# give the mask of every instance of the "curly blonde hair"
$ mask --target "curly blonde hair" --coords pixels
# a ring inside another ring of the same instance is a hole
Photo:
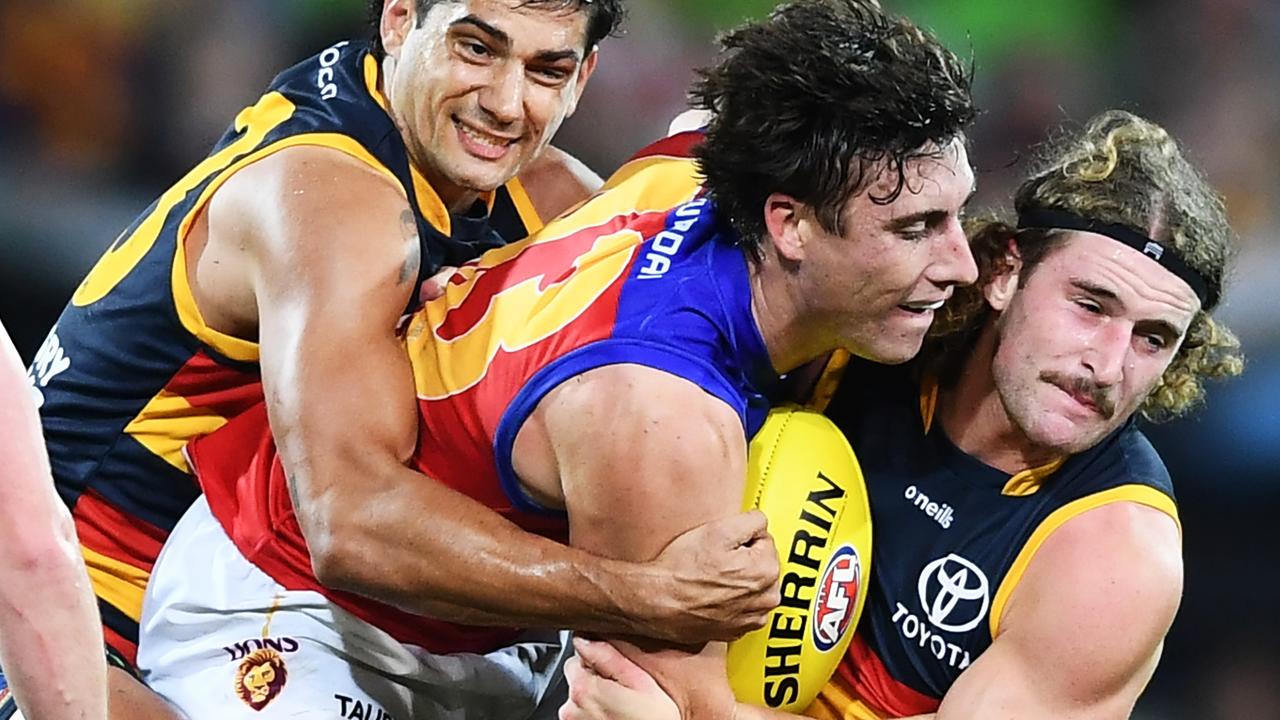
[[[1014,208],[1019,215],[1031,209],[1061,209],[1099,222],[1129,226],[1174,249],[1187,265],[1205,278],[1212,298],[1220,298],[1235,242],[1222,199],[1183,155],[1176,141],[1160,126],[1128,112],[1112,110],[1095,116],[1079,134],[1064,134],[1044,145],[1032,175],[1017,189]],[[1016,244],[1022,263],[1020,283],[1025,284],[1035,266],[1066,237],[1065,230],[1017,229],[1014,222],[994,214],[969,221],[966,227],[981,276],[975,285],[958,291],[934,324],[922,359],[949,383],[992,313],[981,290],[991,277],[1007,267],[1009,242]],[[1204,400],[1204,381],[1240,375],[1244,365],[1239,341],[1229,329],[1209,316],[1214,304],[1208,304],[1195,315],[1182,346],[1139,411],[1155,423],[1183,415]]]

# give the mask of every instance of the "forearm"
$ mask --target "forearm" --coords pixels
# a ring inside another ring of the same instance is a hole
[[[467,624],[563,627],[592,632],[636,632],[638,615],[648,614],[639,604],[648,593],[659,591],[663,575],[648,565],[625,563],[598,557],[527,532],[471,498],[399,465],[382,469],[387,479],[372,493],[367,485],[332,503],[342,511],[332,513],[330,545],[339,556],[325,579],[328,584],[421,614]]]
[[[74,718],[96,719],[106,717],[105,666],[100,621],[69,518],[64,516],[54,525],[59,531],[53,538],[46,525],[39,541],[14,536],[18,533],[0,532],[0,577],[7,579],[0,586],[0,663],[26,718],[32,720]],[[6,529],[31,527],[29,509],[24,522],[1,522]]]

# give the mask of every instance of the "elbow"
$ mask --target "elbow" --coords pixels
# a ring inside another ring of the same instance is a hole
[[[299,522],[310,554],[311,568],[317,581],[326,588],[377,598],[383,595],[376,559],[380,554],[374,544],[376,539],[357,520],[365,515],[362,500],[351,503],[320,503],[321,507],[311,507],[304,522],[303,513],[298,513]]]

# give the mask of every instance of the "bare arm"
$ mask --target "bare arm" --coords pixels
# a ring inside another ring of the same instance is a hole
[[[731,408],[688,381],[653,369],[629,365],[615,365],[596,369],[565,382],[542,401],[533,422],[543,422],[551,442],[570,520],[572,544],[614,558],[644,561],[654,556],[671,538],[695,525],[732,514],[741,502],[746,469],[746,443],[741,425]],[[725,678],[724,645],[715,642],[704,647],[667,648],[623,646],[625,651],[671,693],[685,718],[732,717],[734,703]]]
[[[1045,541],[1009,600],[997,639],[949,690],[936,715],[936,720],[1026,718],[1102,720],[1127,718],[1155,669],[1162,642],[1176,612],[1182,589],[1182,567],[1177,526],[1167,515],[1151,508],[1131,503],[1117,503],[1090,510],[1064,524]]]
[[[739,572],[732,583],[715,583],[735,552],[730,534],[744,531],[743,525],[709,530],[725,547],[700,548],[691,543],[660,563],[634,565],[605,560],[524,532],[484,506],[405,467],[418,437],[415,392],[408,360],[393,330],[415,284],[419,261],[417,232],[405,198],[389,179],[341,153],[321,148],[299,147],[285,150],[241,171],[218,192],[209,210],[211,241],[246,246],[258,319],[263,380],[273,429],[320,582],[424,614],[469,623],[568,627],[673,636],[718,637],[762,623],[767,608],[752,610],[770,579]],[[714,605],[690,603],[697,593],[712,594]],[[431,508],[430,522],[423,522],[424,508]],[[479,573],[486,583],[469,581]]]
[[[4,329],[0,325],[0,459],[0,578],[7,579],[0,583],[0,663],[26,718],[30,720],[94,719],[107,717],[106,671],[100,621],[70,515],[55,492],[37,414],[21,362]]]

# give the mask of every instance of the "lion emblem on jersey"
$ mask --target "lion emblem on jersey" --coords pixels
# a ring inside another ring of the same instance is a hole
[[[260,649],[248,655],[240,664],[235,679],[235,689],[238,696],[255,711],[261,711],[279,695],[286,682],[288,675],[284,660],[278,653],[270,649]]]

